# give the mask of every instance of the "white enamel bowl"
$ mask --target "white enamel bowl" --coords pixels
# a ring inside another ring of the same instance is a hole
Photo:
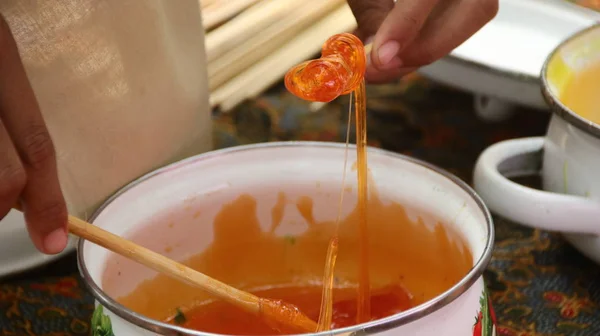
[[[272,208],[277,200],[277,193],[282,190],[291,201],[300,196],[312,196],[315,205],[314,214],[317,221],[334,220],[337,214],[337,203],[341,181],[345,148],[343,144],[304,142],[288,142],[244,146],[216,151],[194,157],[169,166],[143,177],[121,190],[93,216],[93,223],[118,235],[126,236],[151,222],[157,215],[171,212],[184,204],[192,208],[211,209],[198,214],[192,210],[175,213],[176,223],[167,228],[169,223],[155,223],[138,239],[139,243],[181,261],[204,250],[213,238],[212,226],[197,223],[211,223],[222,204],[229,202],[242,193],[248,193],[256,198],[260,222],[266,228],[270,225]],[[486,293],[482,274],[491,256],[493,241],[493,226],[491,217],[483,203],[468,186],[457,178],[431,165],[400,155],[376,149],[369,149],[368,160],[373,182],[381,198],[387,201],[393,200],[406,206],[412,217],[436,218],[455,229],[465,241],[473,256],[473,267],[465,277],[446,292],[426,303],[388,318],[323,334],[376,334],[387,335],[398,334],[416,336],[473,335],[473,322],[481,309],[480,298]],[[106,267],[110,253],[102,248],[83,240],[79,242],[78,255],[80,270],[91,291],[110,319],[115,335],[208,335],[150,319],[135,313],[118,304],[112,297],[130,292],[138,283],[157,274],[139,265],[124,263],[117,267]],[[120,281],[109,290],[103,287],[103,276],[113,277],[119,271]],[[356,204],[355,194],[346,197],[344,212],[348,213]],[[356,180],[348,164],[348,184],[356,191]],[[286,219],[301,220],[291,209],[286,209]],[[355,161],[355,150],[351,147],[349,157],[350,163]],[[166,246],[173,247],[168,253],[164,252]]]

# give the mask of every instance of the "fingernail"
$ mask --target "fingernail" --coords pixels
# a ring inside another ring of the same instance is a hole
[[[394,59],[400,48],[400,46],[398,42],[392,40],[385,43],[378,49],[377,54],[380,64],[384,66]]]
[[[45,238],[43,242],[45,253],[50,254],[56,254],[64,250],[67,244],[68,238],[67,231],[63,228],[59,228],[49,233]]]

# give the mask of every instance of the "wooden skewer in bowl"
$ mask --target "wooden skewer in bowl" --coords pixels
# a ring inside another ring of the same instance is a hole
[[[80,219],[69,215],[68,220],[68,228],[69,232],[79,237],[101,246],[109,250],[146,266],[154,270],[204,290],[218,298],[262,318],[275,328],[281,327],[299,332],[316,332],[317,324],[299,311],[295,306],[278,301],[262,298],[235,288],[228,285],[166,257]],[[21,210],[18,206],[14,209]]]

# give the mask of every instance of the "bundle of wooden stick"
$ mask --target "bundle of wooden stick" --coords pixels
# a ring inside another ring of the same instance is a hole
[[[356,26],[356,22],[345,0],[200,0],[206,37],[206,50],[207,56],[211,107],[218,107],[223,111],[228,111],[246,99],[254,97],[262,92],[281,79],[291,67],[310,58],[319,52],[324,41],[332,35],[339,33],[352,31]]]

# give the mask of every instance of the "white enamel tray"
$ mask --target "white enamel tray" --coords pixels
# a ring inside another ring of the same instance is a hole
[[[541,70],[546,58],[557,45],[569,36],[576,32],[600,21],[600,13],[592,10],[575,5],[564,0],[500,0],[500,8],[497,16],[477,33],[456,49],[447,57],[420,70],[422,74],[436,81],[475,93],[475,110],[482,117],[489,120],[500,120],[510,115],[515,105],[522,105],[534,108],[545,109],[546,105],[541,94],[539,79]]]

